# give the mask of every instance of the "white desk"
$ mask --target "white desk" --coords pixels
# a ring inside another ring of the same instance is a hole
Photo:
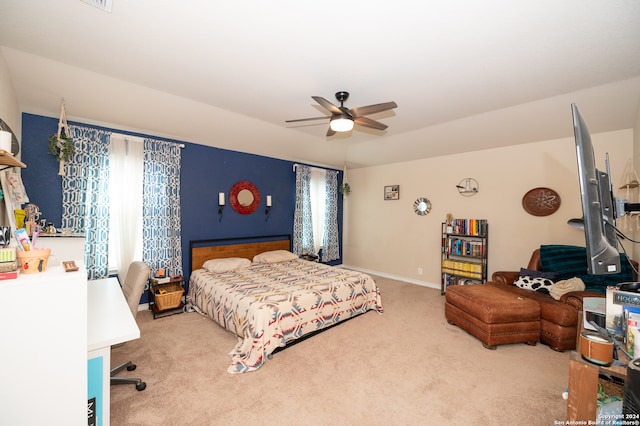
[[[108,426],[110,410],[110,356],[111,346],[141,337],[140,331],[125,299],[120,286],[116,278],[98,280],[88,281],[87,294],[87,337],[89,398],[96,397],[96,405],[97,425]]]

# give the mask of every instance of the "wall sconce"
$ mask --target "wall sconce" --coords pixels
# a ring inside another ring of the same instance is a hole
[[[218,203],[219,207],[218,209],[219,221],[220,221],[222,217],[223,211],[225,204],[225,194],[224,192],[220,192],[218,195]]]
[[[266,198],[266,204],[265,215],[268,217],[270,213],[270,210],[272,206],[272,197],[271,195],[267,195]]]
[[[464,178],[456,187],[461,195],[466,196],[471,196],[475,195],[478,191],[479,187],[477,180],[470,178]]]

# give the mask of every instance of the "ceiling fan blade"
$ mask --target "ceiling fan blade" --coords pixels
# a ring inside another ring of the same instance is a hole
[[[314,120],[328,119],[331,117],[329,116],[322,116],[324,117],[319,117],[307,118],[299,119],[287,120],[284,122],[290,123],[294,122],[298,122]]]
[[[349,110],[352,116],[359,117],[389,110],[397,107],[397,104],[394,102],[386,102],[384,103],[377,104],[360,107],[356,107]]]
[[[336,113],[341,114],[342,112],[339,107],[328,101],[324,98],[317,96],[312,96],[312,98],[327,110],[333,113]]]
[[[326,135],[328,137],[332,136],[336,134],[336,132],[329,127],[327,132]]]
[[[384,124],[374,120],[364,117],[357,117],[354,119],[354,123],[355,123],[362,126],[379,130],[384,130],[388,128],[388,126]]]

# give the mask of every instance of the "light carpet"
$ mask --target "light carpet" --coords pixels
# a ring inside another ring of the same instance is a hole
[[[567,387],[569,353],[558,353],[539,343],[533,347],[525,344],[503,345],[494,350],[486,350],[479,341],[456,326],[448,324],[444,316],[444,298],[438,290],[374,276],[381,290],[384,315],[372,311],[325,331],[276,354],[257,371],[233,375],[225,372],[230,363],[229,353],[237,339],[209,319],[194,312],[154,319],[149,311],[139,312],[137,319],[142,337],[112,350],[112,365],[131,359],[138,365],[137,370],[119,374],[144,378],[147,389],[138,393],[133,385],[111,386],[111,425],[238,425],[242,424],[279,425],[358,424],[381,425],[550,425],[566,419],[566,403],[561,396]]]

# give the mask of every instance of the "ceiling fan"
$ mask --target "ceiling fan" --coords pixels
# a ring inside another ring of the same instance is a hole
[[[337,132],[344,132],[352,130],[355,124],[366,127],[378,130],[384,130],[389,126],[364,116],[389,110],[397,107],[396,102],[388,102],[349,109],[344,106],[344,102],[349,98],[349,93],[345,91],[340,91],[335,94],[336,99],[341,103],[339,107],[328,101],[324,97],[312,96],[312,98],[324,108],[332,114],[329,118],[328,116],[289,120],[285,121],[288,123],[314,120],[318,120],[330,118],[330,126],[327,132],[326,136],[332,136]]]

